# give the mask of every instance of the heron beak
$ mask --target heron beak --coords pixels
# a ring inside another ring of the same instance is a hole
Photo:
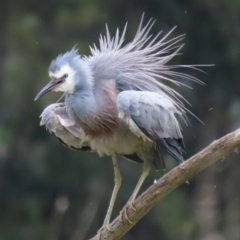
[[[51,91],[58,86],[64,82],[64,79],[60,79],[56,80],[52,80],[37,94],[34,100],[35,101],[37,100],[44,95],[50,91]]]

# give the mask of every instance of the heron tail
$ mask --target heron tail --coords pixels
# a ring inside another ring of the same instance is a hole
[[[184,143],[183,145],[182,139],[178,139],[178,140],[170,138],[163,138],[161,139],[156,140],[157,149],[159,153],[159,155],[162,155],[162,150],[166,152],[171,156],[180,164],[185,161],[182,155],[185,150]]]

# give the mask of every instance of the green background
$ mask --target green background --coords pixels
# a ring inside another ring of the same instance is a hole
[[[203,121],[204,125],[189,115],[192,126],[183,127],[185,142],[187,149],[186,159],[196,153],[216,139],[240,127],[240,2],[235,0],[203,1],[151,0],[144,1],[134,0],[113,1],[105,0],[41,0],[0,0],[0,7],[0,225],[0,240],[78,240],[90,238],[102,224],[113,186],[113,171],[110,159],[106,157],[100,158],[94,153],[81,153],[62,147],[43,127],[39,127],[39,116],[45,107],[59,98],[59,94],[49,94],[35,103],[33,99],[40,89],[49,81],[48,66],[53,58],[77,45],[81,54],[89,55],[88,46],[98,42],[100,33],[105,33],[105,22],[113,35],[117,27],[122,30],[127,20],[129,25],[125,41],[131,40],[137,29],[142,13],[145,12],[145,22],[152,17],[157,20],[153,28],[152,34],[162,30],[166,33],[174,26],[178,26],[171,37],[186,33],[185,46],[181,51],[182,55],[173,60],[171,64],[216,64],[216,66],[204,68],[207,74],[190,70],[186,72],[206,82],[206,86],[190,83],[193,89],[175,88],[191,102],[190,110]],[[240,240],[240,168],[239,155],[236,151],[191,179],[189,185],[182,185],[171,193],[141,220],[123,239],[152,240],[160,239],[165,240]],[[140,174],[142,166],[120,159],[119,160],[123,181],[112,217],[117,215],[130,196]],[[142,191],[152,184],[154,180],[159,178],[165,173],[152,171],[142,188]],[[171,158],[167,158],[167,172],[177,164]]]

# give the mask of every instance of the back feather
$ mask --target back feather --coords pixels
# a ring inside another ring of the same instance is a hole
[[[162,82],[164,80],[168,81],[179,86],[183,85],[186,86],[185,84],[179,81],[179,79],[185,79],[197,82],[202,84],[202,82],[195,77],[175,71],[176,68],[189,68],[196,69],[197,65],[167,65],[170,60],[179,54],[180,49],[183,47],[183,44],[177,44],[184,39],[184,35],[181,35],[168,40],[167,39],[174,30],[175,27],[163,37],[159,38],[161,31],[154,37],[149,33],[155,21],[150,20],[144,27],[142,26],[144,17],[143,15],[140,24],[136,34],[132,42],[124,46],[123,46],[127,25],[126,24],[121,37],[118,28],[114,37],[111,37],[107,25],[106,28],[106,36],[100,36],[100,45],[98,49],[95,44],[90,48],[92,55],[83,59],[88,62],[94,71],[96,76],[96,82],[109,79],[115,79],[116,81],[119,92],[126,90],[149,91],[156,92],[162,94],[165,92],[172,100],[174,104],[183,114],[190,111],[185,107],[183,102],[187,102],[179,93]]]

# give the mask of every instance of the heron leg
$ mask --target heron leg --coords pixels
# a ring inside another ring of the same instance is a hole
[[[115,202],[119,189],[121,185],[122,178],[120,173],[117,161],[117,157],[116,156],[112,156],[112,159],[114,171],[114,181],[115,183],[111,198],[107,212],[107,213],[104,220],[103,226],[99,230],[97,234],[97,240],[100,240],[101,238],[101,234],[104,229],[105,228],[106,228],[110,231],[112,231],[110,227],[110,220],[112,212]]]
[[[148,175],[150,171],[151,167],[149,163],[145,161],[141,175],[135,188],[130,198],[122,210],[121,210],[119,219],[120,219],[121,222],[123,220],[123,216],[124,214],[127,220],[130,224],[134,224],[133,223],[129,218],[127,214],[127,207],[130,206],[134,211],[135,209],[133,203],[143,183]]]
[[[107,227],[110,231],[110,227],[109,225],[112,212],[115,202],[117,195],[118,192],[121,185],[122,178],[120,173],[117,161],[117,157],[116,156],[112,156],[112,159],[114,171],[114,181],[115,183],[111,198],[110,203],[108,208],[107,213],[104,220],[103,227]]]
[[[129,200],[127,201],[129,202],[133,202],[135,199],[142,185],[149,173],[151,168],[150,164],[147,162],[145,162],[143,168],[142,173],[136,186]]]

